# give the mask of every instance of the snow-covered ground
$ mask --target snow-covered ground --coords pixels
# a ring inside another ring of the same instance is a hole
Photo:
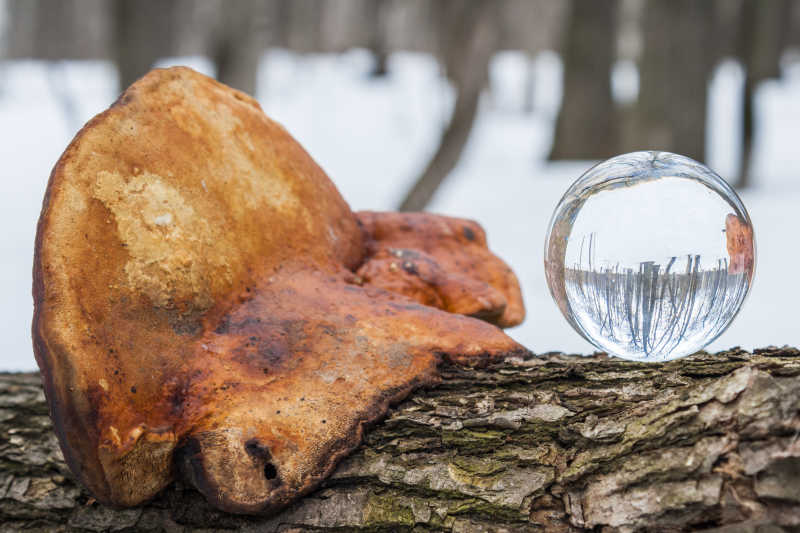
[[[266,112],[289,129],[330,175],[354,209],[393,209],[433,152],[452,105],[453,95],[430,56],[397,53],[391,58],[389,78],[369,79],[370,56],[361,50],[335,56],[298,56],[281,50],[266,53],[260,72],[258,96]],[[553,122],[560,102],[561,64],[556,54],[542,53],[534,61],[533,112],[524,112],[528,60],[519,53],[503,53],[494,58],[490,94],[484,100],[464,157],[438,193],[429,210],[478,220],[487,230],[491,247],[514,268],[521,280],[528,311],[526,323],[509,332],[533,351],[563,350],[588,353],[594,349],[571,329],[552,301],[546,287],[542,267],[544,233],[551,213],[569,183],[594,163],[589,161],[549,163],[544,160],[551,142]],[[78,128],[117,97],[113,66],[102,62],[65,62],[54,68],[38,62],[0,63],[0,161],[4,162],[0,203],[0,294],[0,370],[35,369],[30,340],[32,251],[37,218],[49,171]],[[800,328],[794,300],[800,293],[793,281],[800,255],[795,213],[800,207],[800,151],[795,148],[800,120],[800,67],[787,67],[783,80],[764,83],[758,94],[758,141],[755,154],[755,187],[742,195],[755,225],[758,250],[756,281],[746,306],[729,330],[709,347],[713,350],[739,345],[748,348],[771,344],[800,344]],[[709,164],[725,177],[735,171],[735,137],[740,119],[735,101],[741,91],[742,71],[734,62],[720,65],[710,88]],[[613,88],[621,102],[635,98],[637,78],[630,64],[621,63],[614,73]],[[211,64],[202,58],[178,58],[162,61],[161,65],[182,63],[211,74]]]

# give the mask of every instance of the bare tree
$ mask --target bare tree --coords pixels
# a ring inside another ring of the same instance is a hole
[[[388,13],[390,5],[388,0],[372,0],[367,2],[366,6],[367,14],[367,22],[372,30],[369,33],[369,47],[373,54],[375,59],[375,64],[371,74],[377,77],[386,75],[388,71],[387,65],[389,52],[388,45],[388,41],[386,35],[388,31]]]
[[[115,0],[113,5],[114,51],[114,58],[118,71],[120,89],[126,88],[149,70],[157,59],[170,54],[175,49],[173,37],[176,33],[175,0]]]
[[[442,136],[439,147],[423,173],[401,203],[399,209],[403,211],[418,211],[425,208],[438,188],[457,163],[468,139],[477,111],[481,93],[488,79],[488,68],[497,37],[497,5],[490,0],[447,0],[432,4],[440,32],[440,53],[449,79],[457,91],[455,106],[449,123]]]
[[[275,8],[274,3],[257,0],[238,0],[234,2],[220,2],[218,11],[219,23],[212,32],[211,57],[217,68],[217,79],[233,87],[252,95],[256,93],[258,65],[261,56],[267,44],[270,30],[270,8]]]
[[[304,53],[321,51],[323,47],[323,19],[329,3],[315,0],[292,0],[287,5],[284,23],[290,30],[286,33],[286,44],[288,48]]]
[[[251,94],[255,94],[259,58],[266,47],[269,33],[270,8],[275,7],[275,3],[255,0],[241,0],[234,2],[198,2],[194,0],[115,0],[114,16],[116,44],[115,57],[119,71],[121,87],[126,87],[149,70],[157,59],[173,54],[206,53],[217,68],[216,76],[220,81]]]
[[[743,0],[739,16],[738,55],[741,59],[745,70],[745,81],[742,101],[743,107],[743,120],[739,174],[736,184],[737,188],[744,188],[750,185],[751,175],[750,170],[754,136],[754,99],[756,86],[763,80],[778,77],[780,73],[779,62],[786,42],[791,12],[791,4],[786,0],[774,0],[767,2],[760,2],[756,0]]]
[[[702,161],[705,156],[707,85],[711,63],[714,55],[712,26],[714,6],[711,2],[688,0],[649,0],[644,6],[643,21],[644,49],[639,65],[640,77],[640,88],[638,102],[634,109],[631,124],[632,129],[626,136],[627,149],[661,149],[679,153]]]
[[[564,35],[563,51],[564,69],[564,87],[561,108],[557,122],[554,142],[549,159],[603,159],[615,154],[619,146],[619,119],[612,97],[610,79],[611,70],[615,56],[617,9],[618,0],[573,0],[568,30]]]
[[[111,35],[108,4],[102,0],[10,0],[7,4],[7,12],[8,20],[5,27],[9,33],[5,36],[6,46],[5,55],[10,58],[32,58],[50,60],[108,58],[107,51]]]

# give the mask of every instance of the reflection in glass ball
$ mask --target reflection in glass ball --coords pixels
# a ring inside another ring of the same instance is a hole
[[[666,152],[644,151],[616,156],[591,168],[569,188],[554,211],[547,233],[545,247],[545,270],[550,292],[567,320],[583,337],[603,351],[629,360],[664,361],[695,353],[717,338],[729,325],[741,307],[751,285],[755,260],[755,247],[751,220],[739,197],[726,182],[706,166],[686,157]]]

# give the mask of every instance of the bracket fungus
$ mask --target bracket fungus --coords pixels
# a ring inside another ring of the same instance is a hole
[[[76,136],[52,171],[38,227],[34,265],[34,346],[53,420],[66,461],[79,480],[103,503],[130,506],[146,501],[177,477],[194,486],[216,507],[230,512],[257,513],[274,511],[317,486],[360,441],[363,429],[417,387],[437,383],[437,365],[444,361],[474,365],[523,349],[496,327],[518,324],[524,315],[518,281],[505,264],[488,251],[483,231],[473,222],[428,214],[353,213],[323,171],[282,127],[265,116],[254,99],[186,68],[154,70],[130,87],[111,108],[92,119]]]

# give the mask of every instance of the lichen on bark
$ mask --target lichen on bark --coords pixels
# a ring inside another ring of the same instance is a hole
[[[37,374],[0,374],[0,531],[182,531],[211,530],[288,531],[679,531],[718,528],[723,531],[788,531],[800,528],[800,351],[772,348],[751,353],[736,349],[714,355],[703,354],[664,364],[634,363],[600,356],[584,357],[550,354],[526,358],[511,358],[483,370],[451,366],[442,369],[443,381],[436,387],[418,391],[367,432],[364,444],[344,461],[320,489],[277,515],[264,517],[233,516],[211,509],[197,492],[175,483],[146,506],[130,509],[112,509],[98,504],[75,483],[61,460]]]

